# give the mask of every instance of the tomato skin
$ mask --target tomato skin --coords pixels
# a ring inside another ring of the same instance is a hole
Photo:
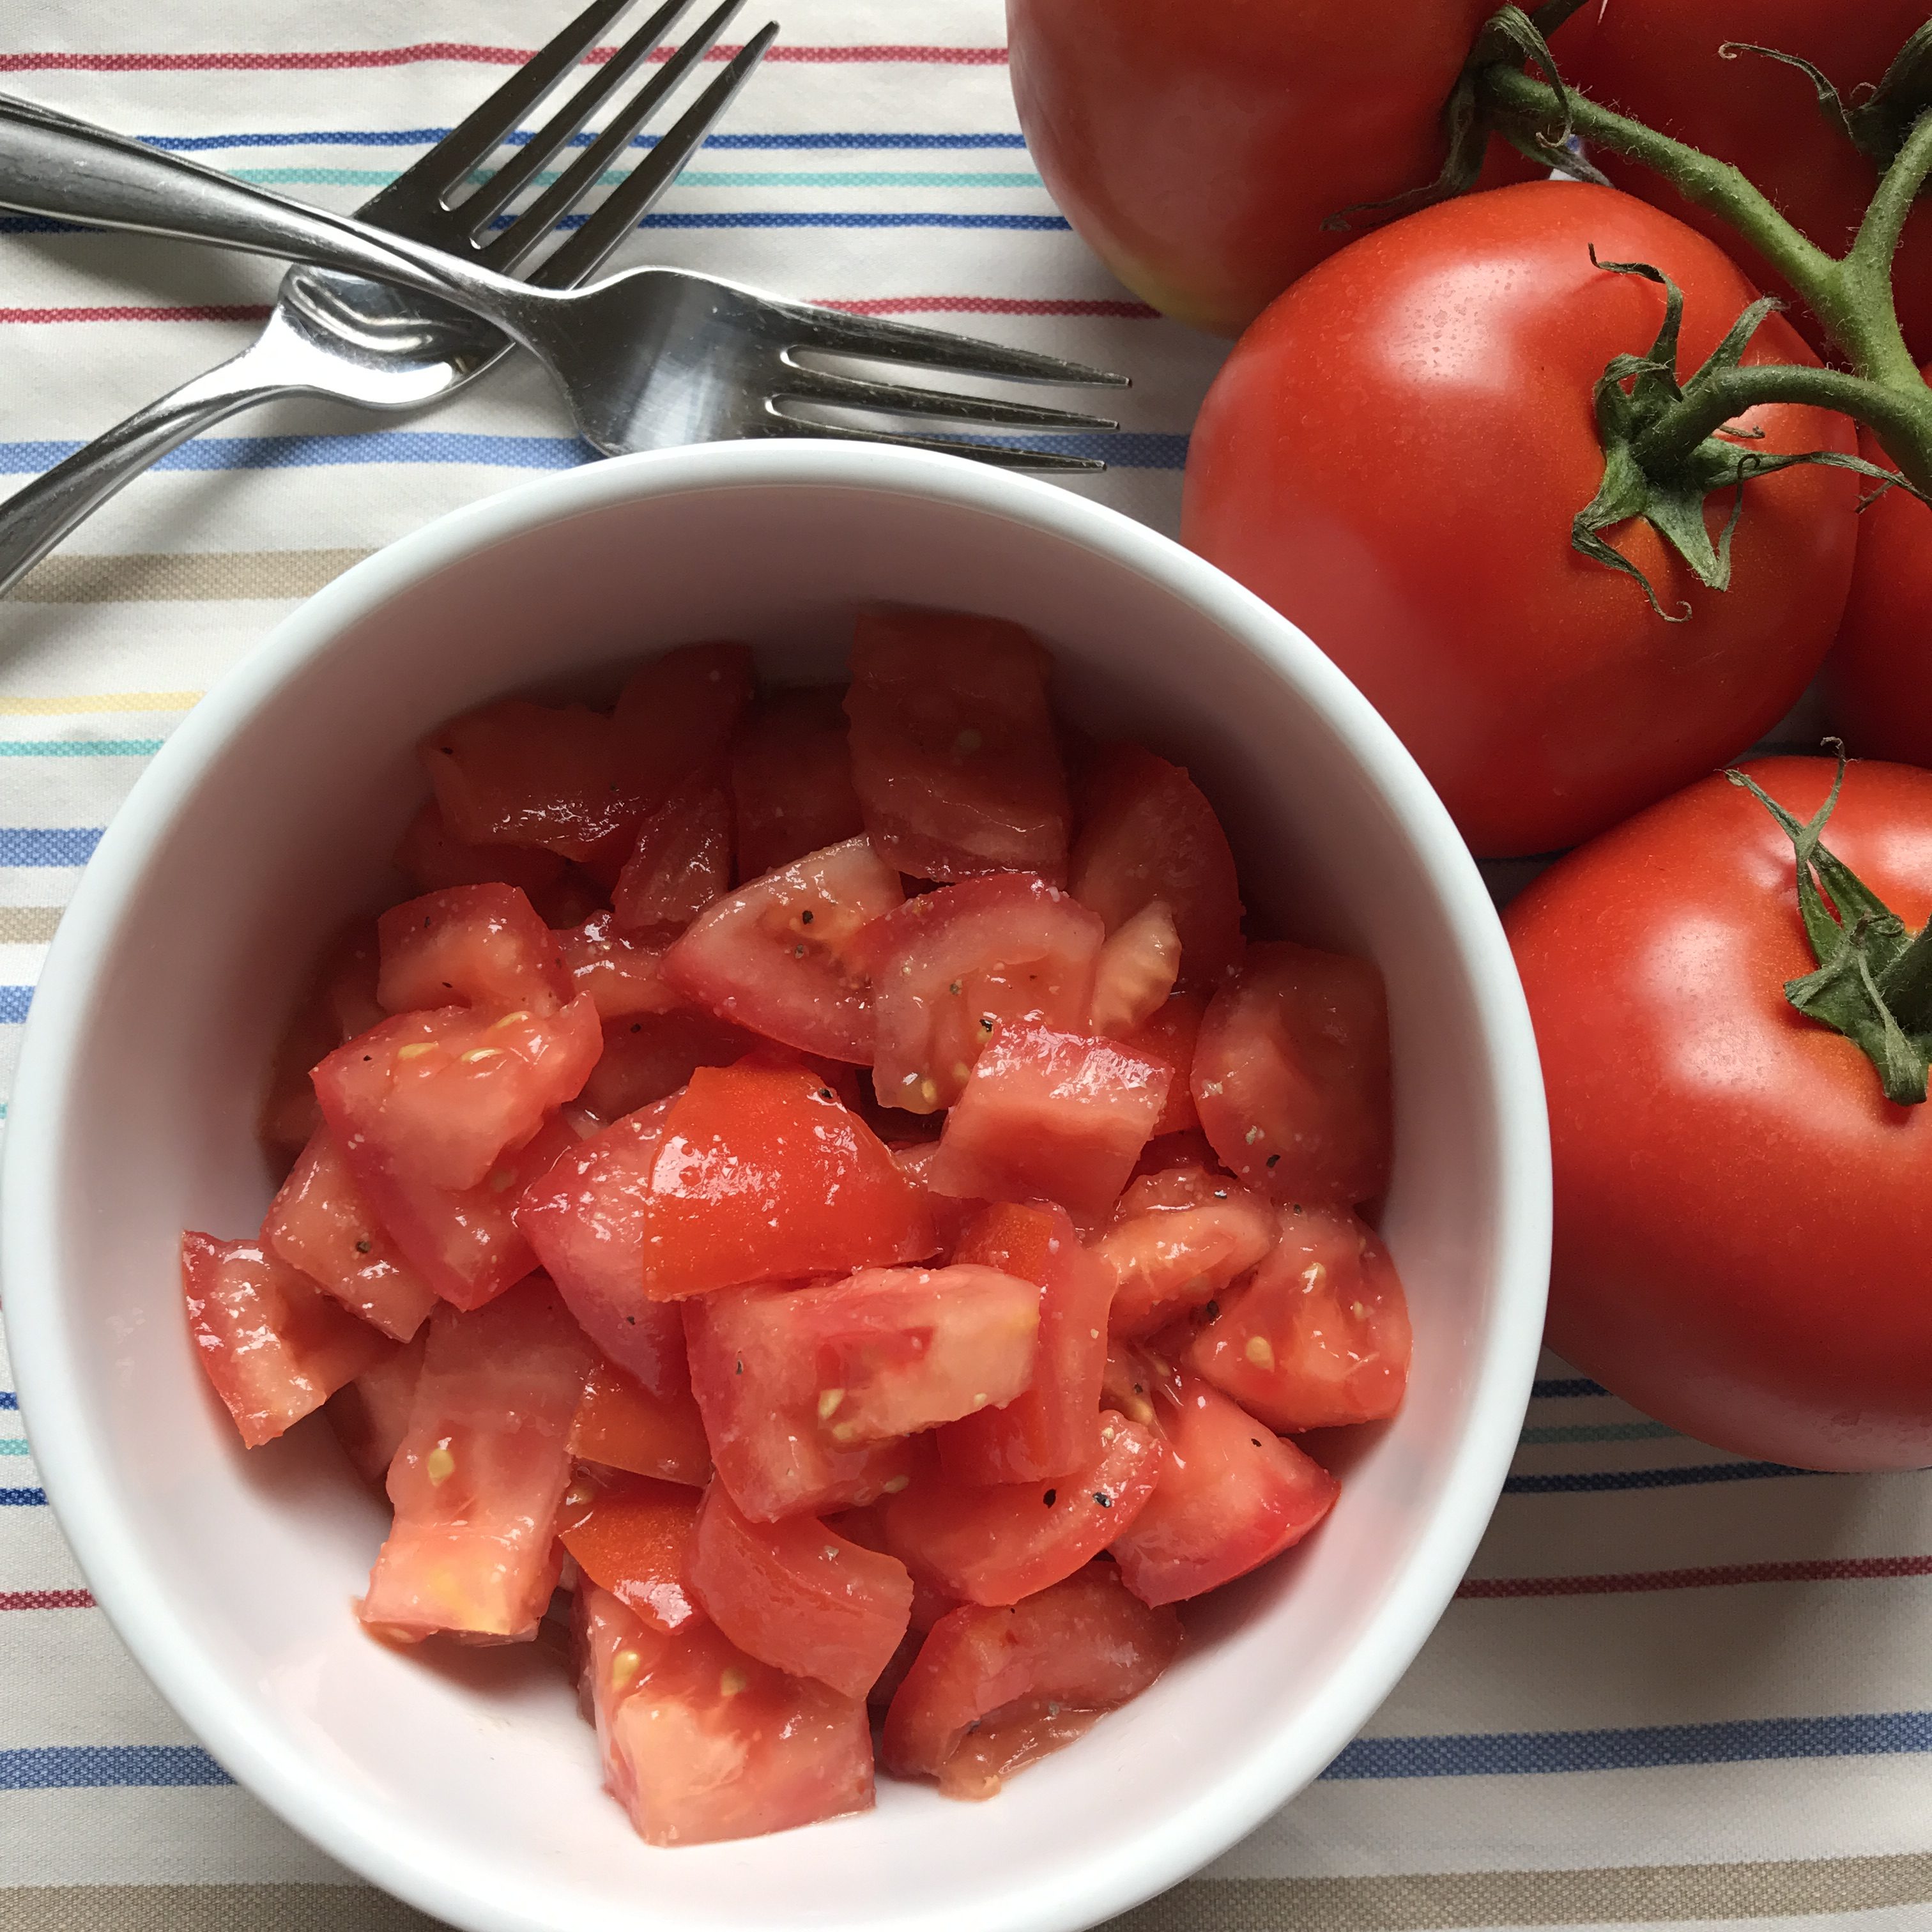
[[[1198,1309],[1265,1258],[1278,1239],[1277,1218],[1265,1200],[1228,1177],[1194,1166],[1142,1175],[1130,1184],[1117,1205],[1112,1222],[1096,1243],[1096,1256],[1114,1281],[1107,1324],[1113,1334],[1131,1340],[1151,1336],[1173,1320]]]
[[[792,863],[810,852],[847,842],[863,832],[862,814],[852,784],[842,687],[824,686],[778,691],[764,698],[748,716],[731,748],[729,774],[739,877],[747,880]]]
[[[913,1593],[912,1580],[898,1560],[848,1540],[816,1518],[797,1516],[775,1524],[753,1523],[740,1513],[722,1484],[712,1484],[699,1508],[691,1570],[692,1582],[706,1612],[731,1640],[753,1656],[793,1676],[816,1678],[850,1698],[864,1699],[906,1634]]]
[[[640,1476],[616,1474],[590,1479],[580,1475],[566,1494],[558,1526],[558,1538],[590,1584],[608,1591],[650,1627],[669,1634],[689,1624],[702,1615],[689,1582],[698,1502],[688,1489]]]
[[[405,1437],[427,1345],[427,1330],[424,1328],[410,1342],[398,1347],[338,1389],[325,1406],[325,1414],[350,1462],[363,1480],[380,1488],[384,1485],[388,1467]]]
[[[1792,845],[1760,802],[1714,776],[1562,860],[1512,904],[1504,917],[1543,1054],[1552,1138],[1556,1209],[1549,1340],[1581,1370],[1670,1426],[1746,1456],[1836,1470],[1921,1468],[1932,1461],[1932,1209],[1925,1184],[1932,1114],[1886,1102],[1875,1071],[1852,1044],[1789,1006],[1783,983],[1814,967],[1796,905]],[[1932,775],[1899,765],[1852,764],[1825,841],[1914,930],[1932,914]],[[1823,802],[1834,768],[1826,759],[1772,758],[1743,767],[1802,820]]]
[[[1187,1354],[1190,1365],[1254,1416],[1279,1432],[1292,1432],[1383,1419],[1396,1412],[1406,1387],[1412,1339],[1402,1286],[1386,1250],[1372,1232],[1347,1214],[1316,1209],[1281,1216],[1281,1240],[1249,1281],[1222,1300],[1219,1314],[1198,1332]]]
[[[583,1104],[601,1118],[613,1120],[682,1091],[698,1067],[729,1067],[759,1048],[758,1036],[710,1014],[680,1005],[667,1012],[633,1013],[604,1022],[601,1052],[579,1095]]]
[[[1800,230],[1834,255],[1848,250],[1879,182],[1878,169],[1818,111],[1809,79],[1790,67],[1750,53],[1726,59],[1719,51],[1727,43],[1746,42],[1803,58],[1821,68],[1850,104],[1859,88],[1875,85],[1927,14],[1919,0],[1865,0],[1851,8],[1822,0],[1614,0],[1608,7],[1589,8],[1558,34],[1552,46],[1566,78],[1595,99],[1740,168]],[[1786,284],[1736,230],[1642,166],[1593,148],[1592,158],[1618,188],[1654,203],[1723,247],[1759,288],[1794,300]],[[1892,268],[1895,297],[1908,342],[1920,357],[1932,353],[1932,212],[1915,208]],[[1826,340],[1815,320],[1797,304],[1796,324],[1816,347]]]
[[[607,1360],[594,1366],[572,1420],[569,1442],[572,1456],[580,1460],[698,1489],[710,1480],[712,1462],[700,1418],[690,1391],[680,1322],[676,1339],[676,1383],[661,1394]]]
[[[1007,0],[1012,88],[1028,147],[1058,205],[1118,278],[1155,308],[1196,327],[1234,336],[1280,291],[1352,238],[1322,227],[1326,218],[1429,182],[1444,159],[1442,111],[1490,8],[1481,0],[1370,0],[1344,9],[1306,0],[1207,10],[1181,0]],[[1524,178],[1534,170],[1498,142],[1484,182]]]
[[[565,861],[556,854],[538,848],[470,844],[458,838],[448,826],[434,796],[423,804],[404,832],[392,862],[424,894],[449,887],[500,881],[530,893],[554,885],[563,873]]]
[[[1287,291],[1236,347],[1205,400],[1190,447],[1183,539],[1298,623],[1357,684],[1404,740],[1480,856],[1542,854],[1571,845],[1716,765],[1770,728],[1797,700],[1822,660],[1844,609],[1856,538],[1857,478],[1811,466],[1752,482],[1735,533],[1732,588],[1708,592],[1646,524],[1610,532],[1617,549],[1646,572],[1666,610],[1690,606],[1690,621],[1672,625],[1652,610],[1640,584],[1572,549],[1570,521],[1596,495],[1604,469],[1590,398],[1612,356],[1648,351],[1664,315],[1664,292],[1646,280],[1593,268],[1590,258],[1654,264],[1686,292],[1679,375],[1688,378],[1756,294],[1715,244],[1630,196],[1576,182],[1539,182],[1460,199],[1372,234]],[[1739,419],[1768,452],[1855,451],[1850,422],[1821,410],[1778,404]],[[1790,324],[1773,315],[1745,350],[1745,363],[1816,362]],[[1730,516],[1728,494],[1706,506],[1714,531]]]
[[[381,963],[376,997],[391,1014],[464,1004],[499,1015],[520,1007],[544,1018],[555,1014],[571,1000],[574,989],[554,934],[542,923],[523,892],[512,886],[487,883],[446,888],[391,908],[376,922]]]
[[[732,835],[730,800],[718,782],[696,775],[675,786],[664,802],[646,816],[613,890],[612,905],[617,925],[628,932],[665,933],[682,930],[729,886],[732,872]]]
[[[886,1768],[904,1777],[940,1776],[976,1721],[1022,1699],[1043,1697],[1086,1710],[1111,1710],[1138,1694],[1160,1676],[1178,1650],[1183,1632],[1175,1612],[1150,1609],[1129,1595],[1112,1566],[1096,1561],[1048,1589],[1008,1608],[964,1605],[935,1624],[887,1712],[880,1758]]]

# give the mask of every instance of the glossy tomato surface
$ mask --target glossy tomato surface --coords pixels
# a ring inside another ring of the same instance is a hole
[[[1648,351],[1664,316],[1664,291],[1645,280],[1597,268],[1590,259],[1654,264],[1685,292],[1679,376],[1690,376],[1756,292],[1715,244],[1633,196],[1574,182],[1539,182],[1464,198],[1370,235],[1288,291],[1238,345],[1205,400],[1190,448],[1183,539],[1294,620],[1345,670],[1405,740],[1479,855],[1543,854],[1574,844],[1744,749],[1790,710],[1826,656],[1844,610],[1856,540],[1857,479],[1810,466],[1751,482],[1734,536],[1730,590],[1706,592],[1647,524],[1630,523],[1608,533],[1616,549],[1647,574],[1672,622],[1652,609],[1640,584],[1571,548],[1571,521],[1596,496],[1604,470],[1591,396],[1612,358]],[[1766,452],[1856,450],[1848,421],[1815,408],[1774,405],[1738,420]],[[1772,316],[1753,338],[1746,363],[1814,360],[1788,322]],[[1728,494],[1706,506],[1714,532],[1732,512]]]
[[[590,1583],[608,1591],[652,1628],[668,1632],[682,1628],[701,1615],[692,1593],[691,1574],[698,1498],[689,1488],[641,1477],[606,1472],[594,1478],[580,1474],[566,1495],[557,1526],[560,1540]]]
[[[1670,1425],[1746,1456],[1825,1468],[1917,1468],[1932,1461],[1932,1114],[1886,1101],[1874,1070],[1852,1043],[1789,1006],[1783,985],[1814,967],[1796,905],[1792,844],[1760,802],[1714,776],[1562,860],[1510,906],[1505,919],[1542,1052],[1553,1141],[1556,1220],[1548,1336],[1553,1348],[1629,1401]],[[1852,764],[1824,842],[1914,929],[1932,914],[1932,774],[1896,765]],[[1807,820],[1826,796],[1834,769],[1828,760],[1774,758],[1744,766],[1770,795]]]
[[[1442,111],[1481,23],[1494,9],[1484,0],[1366,0],[1343,8],[1320,0],[1250,0],[1250,4],[1205,7],[1184,0],[1007,0],[1013,91],[1030,150],[1058,204],[1116,274],[1146,302],[1187,323],[1226,334],[1236,334],[1280,291],[1351,238],[1323,225],[1330,216],[1430,182],[1443,161]],[[1522,178],[1532,170],[1501,146],[1486,179]]]
[[[670,1385],[658,1394],[608,1360],[594,1366],[573,1418],[569,1439],[571,1453],[582,1461],[698,1488],[710,1478],[711,1459],[700,1418],[689,1389],[681,1322],[678,1322],[674,1364],[661,1366],[661,1381]]]
[[[1129,1186],[1117,1204],[1112,1221],[1095,1242],[1095,1252],[1114,1280],[1108,1322],[1112,1334],[1130,1339],[1150,1337],[1173,1320],[1202,1308],[1269,1255],[1278,1237],[1277,1216],[1268,1200],[1228,1175],[1196,1166],[1182,1166],[1139,1176]]]

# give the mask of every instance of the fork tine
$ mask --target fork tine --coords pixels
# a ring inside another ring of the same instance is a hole
[[[579,206],[659,104],[710,49],[744,1],[726,0],[697,28],[590,146],[538,199],[515,217],[509,230],[484,248],[483,260],[506,273],[548,238],[557,220]],[[680,9],[689,0],[676,0]]]
[[[748,433],[777,437],[818,438],[859,441],[926,451],[982,462],[994,466],[1048,473],[1090,473],[1104,471],[1108,466],[1102,460],[994,444],[868,430],[846,426],[812,422],[783,415],[768,407],[766,422],[760,430]]]
[[[466,200],[462,212],[472,220],[472,236],[480,236],[493,218],[509,206],[533,176],[594,118],[602,104],[655,50],[693,0],[667,0],[545,123],[514,158]],[[666,79],[668,67],[643,91],[656,100],[676,82]]]
[[[588,277],[631,232],[639,218],[670,185],[755,69],[778,32],[778,22],[770,22],[746,43],[671,128],[576,232],[545,260],[530,280],[537,286],[557,288],[574,287]]]
[[[788,370],[770,389],[773,398],[820,403],[842,407],[932,417],[1010,428],[1106,430],[1119,427],[1113,420],[1046,406],[865,380],[831,371],[794,368]]]
[[[784,304],[798,331],[792,348],[913,364],[984,376],[1082,386],[1129,387],[1130,378],[1084,364],[952,333],[875,317],[862,317],[809,304]]]

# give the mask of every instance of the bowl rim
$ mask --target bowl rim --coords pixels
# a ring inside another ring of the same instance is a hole
[[[328,650],[334,638],[420,580],[508,538],[629,500],[753,486],[833,488],[911,496],[1028,524],[1104,557],[1190,604],[1270,665],[1361,766],[1402,826],[1475,986],[1480,1056],[1490,1085],[1498,1144],[1493,1315],[1481,1342],[1466,1428],[1450,1452],[1442,1503],[1423,1527],[1395,1584],[1365,1617],[1346,1656],[1300,1715],[1233,1774],[1132,1845],[1081,1855],[1008,1906],[1004,1932],[1072,1932],[1124,1911],[1176,1883],[1240,1840],[1309,1783],[1363,1726],[1408,1667],[1453,1597],[1502,1491],[1539,1355],[1550,1244],[1551,1174],[1542,1080],[1529,1016],[1500,922],[1468,848],[1407,750],[1345,675],[1295,626],[1214,566],[1126,514],[1037,480],[934,453],[805,440],[717,444],[611,458],[529,481],[442,515],[359,562],[286,615],[186,714],[107,826],[51,944],[22,1041],[0,1181],[0,1280],[17,1395],[50,1503],[98,1603],[145,1673],[224,1768],[302,1835],[353,1870],[419,1908],[477,1932],[538,1932],[538,1923],[464,1875],[367,1830],[356,1808],[227,1682],[143,1574],[118,1532],[129,1516],[112,1467],[81,1424],[84,1403],[60,1318],[53,1206],[70,1088],[67,1071],[134,890],[208,764],[284,683]],[[978,1910],[940,1902],[922,1925],[965,1928]],[[642,1907],[639,1925],[675,1924]]]

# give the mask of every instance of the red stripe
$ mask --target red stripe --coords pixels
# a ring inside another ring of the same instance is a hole
[[[62,70],[102,72],[237,70],[308,70],[386,68],[429,62],[459,62],[511,67],[526,63],[536,50],[457,42],[428,42],[393,48],[170,53],[160,52],[89,52],[59,50],[0,54],[0,72]],[[883,44],[839,46],[780,44],[767,51],[766,61],[812,64],[902,63],[954,65],[1004,65],[1008,57],[1005,48]],[[728,61],[740,50],[737,45],[721,44],[710,50],[708,59]],[[587,58],[596,62],[608,59],[614,50],[599,47]],[[658,49],[655,58],[668,58],[670,48]]]
[[[1768,1562],[1694,1569],[1582,1576],[1466,1580],[1456,1592],[1458,1598],[1484,1599],[1538,1598],[1599,1594],[1623,1594],[1771,1582],[1880,1580],[1932,1576],[1932,1556]]]
[[[107,306],[31,308],[0,307],[0,323],[45,323],[136,321],[259,321],[266,320],[272,312],[268,306],[234,304],[185,307],[142,306]]]
[[[40,1590],[0,1593],[0,1612],[10,1611],[63,1609],[88,1609],[95,1606],[92,1594],[85,1590]]]
[[[971,296],[933,296],[858,299],[820,298],[819,305],[856,314],[878,315],[920,312],[1155,319],[1158,311],[1134,301],[1115,299],[1025,299]]]

